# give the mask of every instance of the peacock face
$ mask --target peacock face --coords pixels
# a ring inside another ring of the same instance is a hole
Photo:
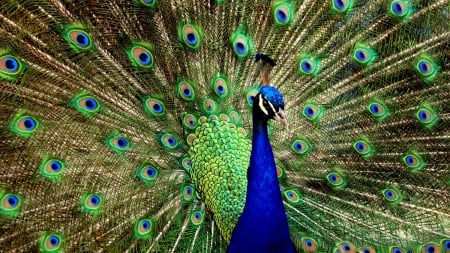
[[[271,86],[262,86],[259,93],[256,97],[255,103],[254,107],[258,115],[265,119],[269,120],[270,119],[274,119],[281,122],[287,128],[287,123],[284,111],[284,102],[283,95],[275,88]]]

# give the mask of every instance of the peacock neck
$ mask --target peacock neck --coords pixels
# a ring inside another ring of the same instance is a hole
[[[288,224],[279,186],[274,158],[269,139],[267,126],[268,124],[267,120],[261,120],[254,116],[252,147],[249,169],[247,175],[248,182],[247,189],[246,201],[243,212],[233,232],[232,238],[228,249],[228,253],[241,252],[271,252],[293,253],[294,251],[290,236]]]
[[[278,206],[277,210],[281,208],[284,212],[278,180],[276,172],[276,167],[273,153],[268,134],[268,121],[256,119],[253,125],[253,131],[252,148],[248,173],[248,189],[246,202],[246,206],[252,207],[253,205],[256,209],[260,209],[263,206],[271,206],[271,209]]]

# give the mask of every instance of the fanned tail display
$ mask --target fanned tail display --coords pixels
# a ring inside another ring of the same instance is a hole
[[[133,0],[129,1],[3,0],[0,8],[0,252],[224,252],[243,228],[258,231],[248,237],[253,242],[271,243],[266,222],[253,222],[247,218],[258,214],[275,223],[287,217],[289,230],[274,228],[269,233],[276,235],[289,235],[296,252],[371,253],[450,253],[450,4],[448,0],[325,0],[175,1]],[[259,122],[281,118],[289,123],[287,128],[274,120],[265,125],[268,139],[259,136]],[[277,92],[262,89],[276,86]],[[261,171],[266,177],[255,177]]]

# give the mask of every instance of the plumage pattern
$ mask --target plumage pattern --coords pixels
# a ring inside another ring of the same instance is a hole
[[[336,0],[166,1],[144,0],[122,1],[4,0],[0,4],[0,250],[7,252],[225,252],[233,229],[245,202],[246,175],[251,149],[253,101],[261,85],[261,64],[254,63],[252,58],[258,51],[271,56],[277,63],[270,72],[270,81],[284,96],[289,129],[270,122],[268,132],[276,164],[276,170],[294,245],[298,252],[450,252],[450,169],[448,164],[450,149],[450,12],[448,0]]]

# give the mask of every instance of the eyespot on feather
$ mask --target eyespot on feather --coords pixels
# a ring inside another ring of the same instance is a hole
[[[40,122],[36,119],[24,113],[18,113],[13,119],[10,124],[10,130],[16,134],[21,136],[24,137],[29,137],[33,135],[36,132],[40,125]]]
[[[0,52],[0,78],[7,79],[5,80],[11,81],[17,79],[22,73],[24,69],[24,65],[22,61],[18,58],[14,56],[7,52]]]
[[[153,236],[154,224],[154,220],[151,218],[141,218],[136,221],[134,229],[135,233],[135,237],[138,239],[149,239]]]

